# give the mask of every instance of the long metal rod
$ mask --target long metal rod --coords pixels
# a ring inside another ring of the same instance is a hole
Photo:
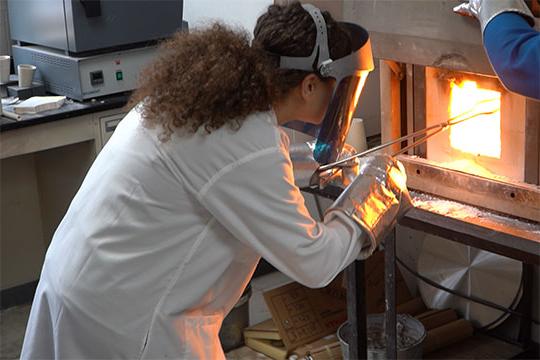
[[[437,128],[441,128],[441,124],[437,124],[429,127],[429,128],[419,130],[412,134],[406,135],[396,139],[390,141],[375,147],[341,160],[335,162],[320,166],[318,170],[321,171],[325,171],[347,162],[351,160],[356,158],[365,156],[383,149],[388,147],[394,144],[419,136],[433,129]]]
[[[390,141],[373,148],[367,150],[338,161],[320,166],[318,170],[320,172],[334,168],[356,158],[365,156],[375,152],[379,151],[392,145],[409,139],[417,137],[435,129],[437,133],[444,129],[444,128],[458,124],[476,117],[475,116],[492,114],[499,111],[497,108],[496,110],[477,113],[471,116],[463,118],[462,117],[472,112],[472,110],[463,113],[448,120],[432,126],[419,130],[415,132]],[[427,140],[423,138],[421,141],[414,143],[407,147],[408,151],[411,147],[415,147]],[[484,101],[480,103],[487,102],[488,101]]]
[[[520,305],[521,309],[520,310],[524,312],[524,317],[520,321],[520,328],[518,338],[520,342],[524,344],[525,347],[529,347],[531,344],[532,319],[533,305],[533,295],[532,291],[533,287],[533,280],[534,266],[530,264],[523,263],[523,298]]]
[[[404,153],[411,149],[416,147],[421,144],[425,142],[431,137],[441,132],[446,129],[446,127],[442,127],[427,135],[413,143],[398,151],[392,154],[392,156],[396,156]]]

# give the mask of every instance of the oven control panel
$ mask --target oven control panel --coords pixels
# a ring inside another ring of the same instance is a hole
[[[132,90],[137,87],[138,76],[141,70],[153,60],[156,53],[156,47],[151,47],[147,48],[135,49],[115,53],[105,54],[87,58],[80,63],[80,70],[82,93],[85,98],[91,97],[95,97]]]

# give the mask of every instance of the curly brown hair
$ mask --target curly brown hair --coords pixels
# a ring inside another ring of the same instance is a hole
[[[274,89],[279,97],[286,95],[291,89],[299,85],[309,72],[297,70],[279,69],[279,56],[306,57],[311,55],[315,45],[317,29],[312,17],[297,1],[296,2],[286,6],[271,5],[265,14],[261,15],[257,21],[254,31],[253,47],[262,49],[271,54],[274,66],[273,77],[275,85]],[[349,33],[333,19],[327,11],[321,11],[326,23],[330,57],[335,60],[350,54],[352,50],[351,39]],[[313,72],[318,74],[315,63],[313,63]]]
[[[163,130],[161,137],[165,142],[178,128],[187,133],[192,133],[203,127],[208,133],[227,124],[234,128],[239,128],[244,118],[253,112],[269,110],[272,105],[300,83],[309,72],[278,69],[279,55],[294,56],[309,56],[315,44],[316,28],[310,15],[298,2],[286,6],[272,5],[258,20],[254,32],[253,47],[250,44],[248,32],[233,29],[217,22],[205,29],[198,29],[189,33],[179,32],[161,45],[159,58],[142,72],[139,87],[133,94],[128,105],[132,107],[140,103],[138,110],[144,119],[145,126],[161,126]],[[331,58],[336,59],[351,53],[351,42],[348,33],[340,27],[327,12],[322,12],[327,24]]]

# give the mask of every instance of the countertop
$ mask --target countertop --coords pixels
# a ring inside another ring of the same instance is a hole
[[[21,120],[15,120],[4,116],[0,116],[0,132],[12,130],[34,125],[60,120],[78,116],[122,107],[127,104],[130,94],[124,93],[91,100],[83,102],[74,101],[70,100],[59,109],[55,110],[45,111],[38,114],[31,114],[23,115]]]

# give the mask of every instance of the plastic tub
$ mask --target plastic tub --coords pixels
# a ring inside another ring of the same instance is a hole
[[[426,336],[426,330],[420,321],[408,315],[398,315],[397,319],[398,323],[398,338],[397,340],[398,350],[397,359],[422,359],[422,343]],[[368,316],[367,320],[368,342],[368,359],[386,359],[386,341],[383,332],[385,319],[383,314],[373,314]],[[349,359],[349,350],[350,324],[346,322],[339,327],[337,334],[341,347],[344,359]]]

